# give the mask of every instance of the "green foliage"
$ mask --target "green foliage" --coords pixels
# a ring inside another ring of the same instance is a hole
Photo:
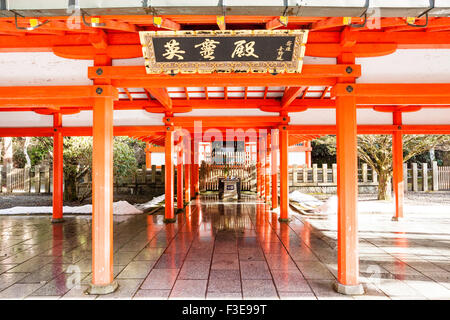
[[[53,139],[50,137],[32,137],[30,145],[28,148],[28,153],[30,157],[31,162],[31,166],[39,165],[43,162],[47,162],[51,159],[53,151]]]
[[[135,140],[127,137],[116,137],[114,140],[114,156],[113,154],[114,162],[114,174],[118,177],[122,177],[127,176],[136,172],[138,165],[135,155],[135,151],[133,146],[136,146]]]
[[[325,163],[330,166],[334,163],[336,163],[336,136],[332,135],[327,135],[315,140],[311,141],[312,150],[311,155],[312,163],[317,163],[319,166]]]

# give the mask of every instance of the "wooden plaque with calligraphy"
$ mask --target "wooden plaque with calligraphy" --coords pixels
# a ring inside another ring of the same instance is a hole
[[[301,71],[308,31],[302,30],[228,30],[226,31],[146,31],[140,32],[140,36],[147,73],[151,74],[204,73],[253,72],[262,73],[268,72],[273,73],[300,73]]]

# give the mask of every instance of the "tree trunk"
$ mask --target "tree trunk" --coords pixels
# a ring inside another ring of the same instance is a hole
[[[4,137],[3,140],[4,155],[3,156],[3,164],[5,167],[9,164],[12,164],[13,162],[13,144],[12,137]]]
[[[69,201],[74,201],[78,200],[77,190],[76,185],[76,175],[65,175],[64,180],[64,200]]]
[[[29,167],[31,166],[31,160],[28,153],[28,147],[31,141],[31,138],[26,136],[23,150],[26,160],[28,168]]]
[[[390,200],[392,199],[391,190],[391,185],[389,181],[390,176],[389,176],[388,172],[380,172],[379,175],[378,195],[378,200]]]

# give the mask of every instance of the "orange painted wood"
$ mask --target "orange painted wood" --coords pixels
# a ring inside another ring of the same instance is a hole
[[[256,145],[257,145],[256,149],[257,149],[256,153],[257,157],[256,164],[256,182],[257,196],[259,199],[262,195],[261,174],[261,146],[260,139],[258,139]]]
[[[194,187],[193,192],[196,197],[199,193],[199,169],[200,165],[199,156],[199,143],[197,142],[195,143],[194,144],[194,165],[193,163],[194,171]]]
[[[290,87],[285,90],[285,91],[281,101],[281,107],[282,109],[287,107],[300,95],[308,88],[306,87]]]
[[[390,83],[352,84],[352,91],[347,90],[348,84],[342,83],[335,85],[331,90],[331,96],[342,95],[340,96],[350,95],[358,97],[392,97],[403,98],[407,101],[408,98],[423,97],[450,97],[450,83]],[[446,103],[445,101],[440,103]],[[398,103],[392,103],[393,105]]]
[[[281,127],[279,130],[279,138],[280,160],[280,219],[288,219],[289,199],[289,192],[288,177],[289,179],[288,170],[288,142],[289,136],[288,131],[286,127]]]
[[[146,169],[151,169],[152,166],[151,161],[151,147],[149,143],[147,141],[145,150],[146,158]]]
[[[169,95],[167,89],[168,88],[147,88],[147,89],[151,94],[153,96],[158,100],[167,112],[170,112],[172,108],[172,100]]]
[[[269,149],[270,143],[270,137],[266,135],[265,142],[265,147],[266,145],[265,152],[265,168],[264,172],[265,178],[265,202],[269,204],[270,198],[270,147]]]
[[[338,177],[337,185],[338,207],[338,282],[344,285],[357,285],[359,272],[358,249],[358,234],[357,215],[358,187],[357,178],[358,174],[357,163],[357,137],[356,114],[355,98],[351,96],[338,96],[336,99],[337,107],[336,114],[337,130],[336,134],[337,140],[337,155]]]
[[[183,136],[179,136],[179,141],[177,147],[178,148],[177,153],[177,209],[181,209],[184,208],[184,198],[183,181],[184,177],[183,172]]]
[[[92,225],[92,285],[107,285],[113,282],[113,210],[112,206],[113,202],[113,100],[110,98],[96,98],[95,102],[93,116],[93,142],[92,165],[92,194],[93,202]]]
[[[266,148],[266,140],[265,136],[260,136],[260,141],[261,145],[260,150],[260,162],[261,170],[260,168],[261,182],[261,198],[265,201],[266,190],[265,175],[265,171],[266,153],[267,149]]]
[[[271,167],[272,197],[272,209],[274,209],[278,208],[278,152],[279,146],[278,135],[278,131],[276,130],[272,130],[271,139]]]
[[[194,198],[195,198],[195,173],[195,142],[192,138],[191,143],[191,166],[190,164],[191,172],[191,176],[190,174],[191,180],[191,188],[190,186],[191,194],[191,199]]]
[[[185,150],[185,164],[184,173],[185,183],[184,181],[185,189],[185,193],[184,198],[186,202],[190,201],[191,197],[191,167],[189,154],[191,154]]]
[[[174,132],[171,128],[171,130],[166,131],[165,136],[165,219],[174,219],[175,215],[174,214],[174,165],[173,161],[174,153]]]
[[[392,142],[393,169],[393,186],[395,198],[395,217],[398,219],[403,217],[403,210],[404,196],[405,184],[403,174],[403,136],[401,131],[397,131],[393,133]],[[394,125],[401,126],[402,124],[402,114],[399,112],[393,112],[393,121]]]
[[[53,141],[53,210],[52,219],[62,219],[63,215],[63,137],[61,129],[62,125],[62,115],[59,113],[55,113],[53,116],[53,124],[54,128]]]
[[[306,141],[305,144],[305,148],[306,146],[307,150],[305,150],[305,163],[307,167],[307,168],[311,168],[311,143],[310,141]]]

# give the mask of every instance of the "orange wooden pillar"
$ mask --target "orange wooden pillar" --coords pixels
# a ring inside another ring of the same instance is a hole
[[[146,147],[145,151],[146,159],[146,169],[151,169],[152,165],[151,160],[151,156],[150,145],[147,141],[146,143]]]
[[[185,183],[184,181],[185,188],[185,192],[184,199],[187,204],[190,201],[191,197],[191,160],[190,153],[191,155],[190,148],[190,144],[189,142],[185,142],[183,147],[185,168],[184,173]]]
[[[117,97],[117,90],[110,86],[96,87],[96,92],[99,97],[95,98],[93,110],[93,143],[92,166],[92,186],[93,202],[92,225],[92,282],[87,291],[90,294],[105,294],[113,292],[117,289],[117,283],[113,278],[113,99]]]
[[[62,117],[61,113],[54,113],[53,116],[54,129],[53,138],[53,206],[52,223],[59,223],[64,221],[63,216],[63,137],[61,129],[62,125]]]
[[[261,196],[264,201],[265,201],[266,193],[265,169],[266,157],[267,148],[266,143],[266,137],[265,135],[261,137],[261,154],[260,158],[261,164]]]
[[[164,223],[172,223],[176,221],[174,210],[174,165],[173,161],[174,153],[174,131],[173,127],[167,126],[166,129],[167,129],[165,139],[165,216]]]
[[[265,202],[268,204],[270,200],[270,138],[268,134],[265,139],[265,166],[264,174],[265,176]]]
[[[311,159],[311,151],[307,150],[306,152],[305,150],[305,163],[307,167],[307,168],[311,168],[312,164]],[[309,150],[311,147],[311,141],[306,141],[305,144],[305,148],[306,146]]]
[[[393,133],[392,142],[393,168],[393,177],[395,200],[395,215],[392,219],[393,221],[397,221],[403,218],[404,187],[403,166],[403,136],[400,130]],[[400,129],[402,124],[402,112],[393,112],[393,124],[398,126],[398,129]]]
[[[288,176],[288,129],[284,126],[279,129],[279,137],[280,159],[280,213],[279,222],[288,222],[289,193]]]
[[[258,137],[257,142],[256,150],[257,148],[256,154],[257,158],[256,167],[256,180],[257,196],[259,199],[262,195],[262,191],[261,176],[261,157],[260,144],[260,140]]]
[[[191,142],[191,162],[190,169],[191,167],[190,183],[191,181],[190,193],[191,199],[195,198],[196,196],[195,190],[196,190],[196,165],[195,146],[196,143],[193,139]]]
[[[335,285],[336,291],[343,294],[360,294],[364,293],[362,285],[358,282],[359,272],[358,243],[357,207],[358,195],[358,183],[357,179],[358,175],[357,158],[357,126],[355,97],[351,94],[336,96],[337,158],[338,173],[337,182],[338,210],[338,276]],[[353,86],[349,84],[346,91],[349,93],[353,91]]]
[[[184,202],[183,177],[183,136],[180,136],[178,141],[177,158],[177,212],[179,212],[183,211],[184,206]]]
[[[196,197],[199,193],[199,169],[200,165],[199,160],[199,149],[200,143],[198,142],[196,143],[194,143],[194,162],[195,160],[194,167],[195,178],[194,183],[194,188],[193,192]]]
[[[276,130],[272,130],[271,141],[271,164],[272,186],[272,209],[277,209],[278,207],[278,178],[277,180],[278,172],[278,131]]]

